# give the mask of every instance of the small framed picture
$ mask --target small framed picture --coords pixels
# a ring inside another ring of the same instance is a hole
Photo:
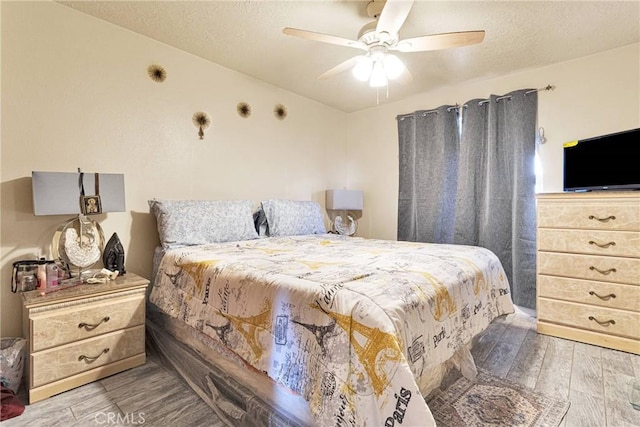
[[[102,209],[101,205],[100,196],[96,195],[94,196],[81,196],[81,201],[82,213],[85,215],[99,214],[102,213]]]

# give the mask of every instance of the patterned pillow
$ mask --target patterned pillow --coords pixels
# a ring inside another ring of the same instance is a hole
[[[248,240],[258,238],[252,216],[253,202],[248,200],[234,201],[177,200],[154,200],[149,201],[150,211],[155,214],[161,243],[164,248],[222,242]]]
[[[309,201],[281,200],[265,200],[261,204],[267,223],[267,232],[269,236],[287,236],[313,234],[321,234],[326,233],[321,207],[317,202]]]

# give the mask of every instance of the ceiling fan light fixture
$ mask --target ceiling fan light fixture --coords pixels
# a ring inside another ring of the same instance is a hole
[[[384,67],[381,61],[375,61],[372,69],[371,76],[368,84],[372,87],[382,87],[386,86],[388,82]]]
[[[368,56],[361,56],[356,64],[352,69],[352,73],[355,78],[361,81],[368,81],[372,73],[373,64],[373,60]]]
[[[384,68],[386,73],[386,77],[391,80],[397,79],[404,72],[406,68],[403,62],[396,56],[391,54],[387,54],[383,59],[384,63]]]
[[[406,82],[413,80],[409,71],[401,60],[393,55],[388,55],[390,51],[407,53],[428,51],[473,45],[483,41],[485,34],[484,30],[432,34],[404,39],[400,39],[399,33],[407,18],[415,0],[370,0],[367,6],[367,15],[375,20],[366,24],[359,30],[357,40],[305,30],[287,27],[282,30],[284,34],[314,41],[363,50],[366,54],[353,57],[341,63],[319,76],[319,79],[325,79],[347,70],[351,68],[353,76],[360,81],[368,81],[370,86],[377,88],[387,86],[389,80],[400,79]]]

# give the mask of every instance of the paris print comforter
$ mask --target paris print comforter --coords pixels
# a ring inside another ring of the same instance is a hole
[[[508,283],[500,262],[492,252],[479,247],[387,241],[327,235],[276,237],[236,242],[178,248],[167,251],[159,266],[150,299],[161,310],[221,342],[251,365],[304,397],[319,425],[374,425],[397,426],[434,425],[433,418],[419,390],[420,379],[435,365],[443,363],[499,315],[513,312]]]

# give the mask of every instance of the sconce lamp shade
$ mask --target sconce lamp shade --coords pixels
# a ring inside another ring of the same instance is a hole
[[[363,191],[357,190],[326,190],[326,197],[325,204],[327,210],[344,210],[363,211]]]
[[[39,172],[33,171],[32,176],[34,215],[51,215],[78,214],[82,213],[80,204],[81,186],[86,196],[100,196],[102,213],[111,212],[122,212],[126,210],[125,203],[124,174],[89,173],[83,172],[70,173],[64,172]]]

